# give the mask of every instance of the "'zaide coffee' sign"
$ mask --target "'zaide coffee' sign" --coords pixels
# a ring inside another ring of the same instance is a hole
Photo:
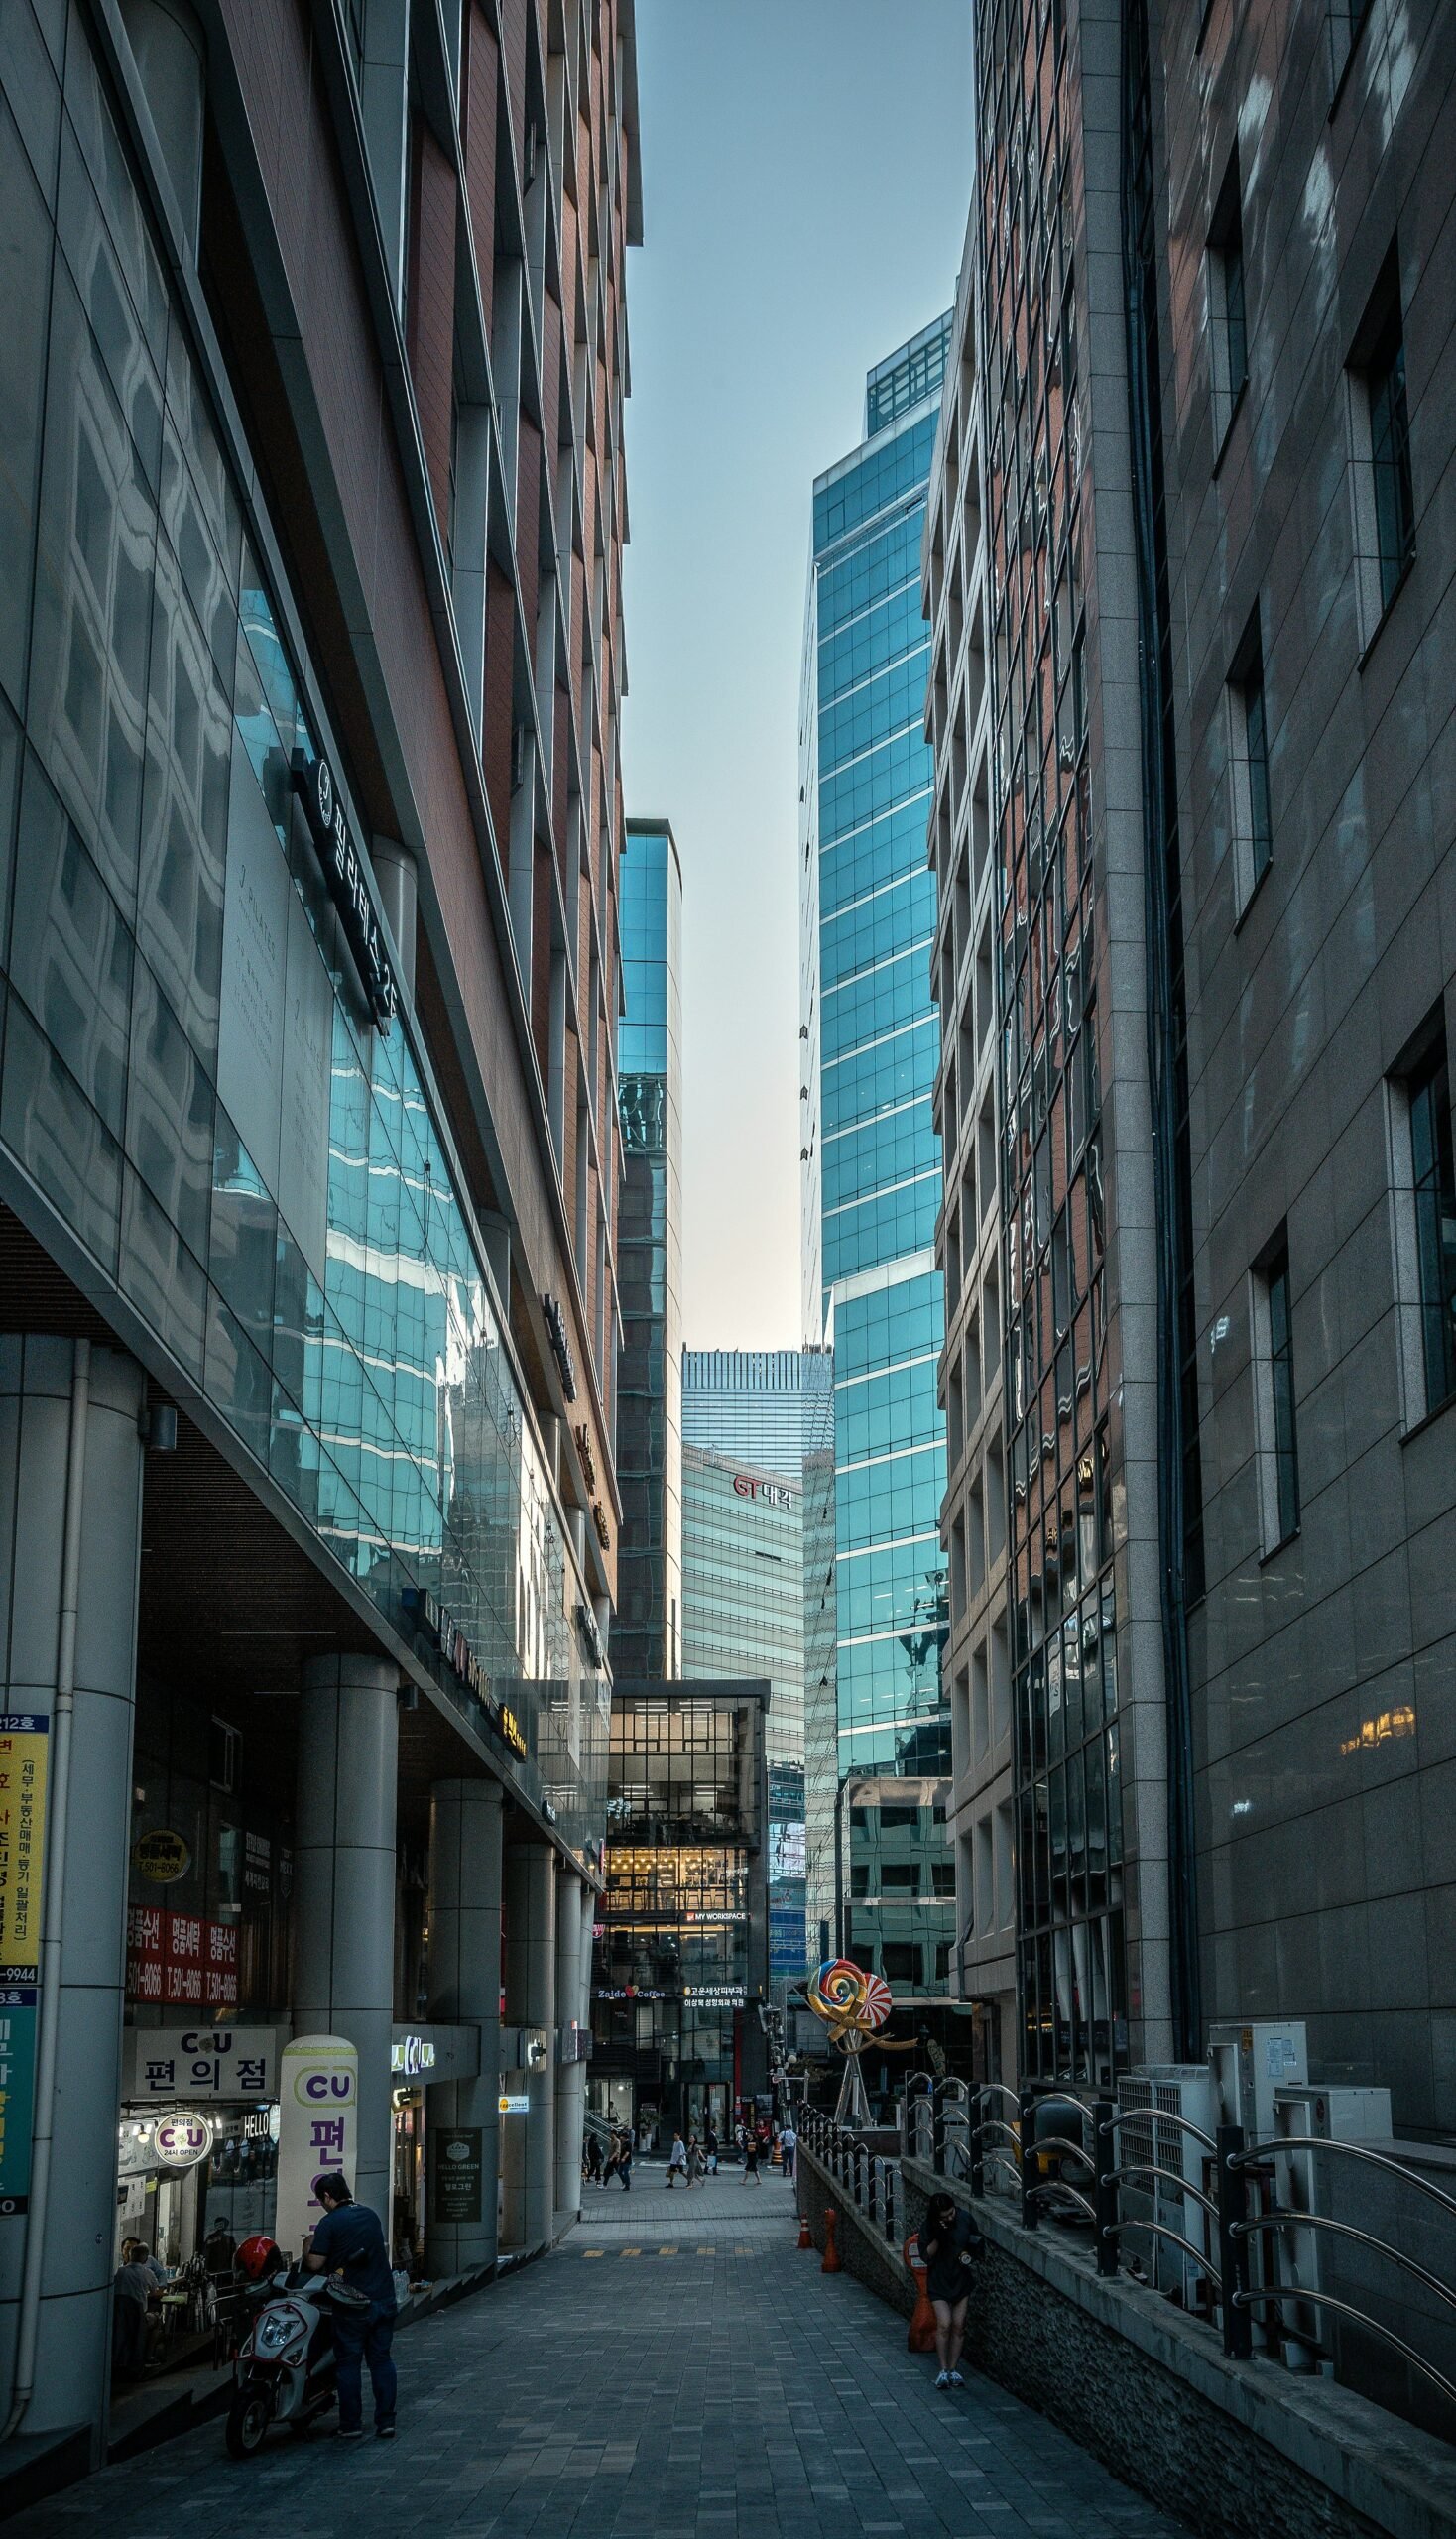
[[[276,2236],[277,2243],[296,2257],[323,2211],[313,2194],[313,2179],[328,2171],[339,2171],[352,2192],[356,2165],[359,2081],[357,2050],[349,2040],[332,2036],[308,2036],[292,2039],[284,2049],[281,2068]]]

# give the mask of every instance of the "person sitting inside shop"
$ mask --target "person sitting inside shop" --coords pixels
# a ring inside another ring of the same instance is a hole
[[[303,2262],[310,2272],[326,2272],[339,2280],[340,2296],[331,2303],[339,2408],[338,2437],[349,2442],[363,2439],[361,2366],[367,2361],[374,2400],[376,2438],[394,2438],[398,2373],[390,2354],[397,2310],[393,2276],[380,2218],[371,2208],[355,2203],[345,2178],[334,2170],[314,2179],[312,2192],[324,2211],[303,2248]]]

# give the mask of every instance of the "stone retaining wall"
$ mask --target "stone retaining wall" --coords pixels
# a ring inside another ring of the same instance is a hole
[[[975,2202],[952,2183],[955,2198],[973,2211],[991,2246],[976,2275],[968,2326],[967,2360],[1060,2425],[1119,2476],[1209,2539],[1456,2539],[1456,2455],[1445,2445],[1328,2381],[1297,2379],[1272,2364],[1229,2362],[1214,2332],[1182,2315],[1157,2294],[1123,2279],[1098,2279],[1089,2254],[1050,2229],[1025,2232],[1000,2200]],[[899,2249],[940,2182],[920,2163],[904,2162],[893,2248],[800,2142],[800,2204],[822,2248],[825,2205],[842,2215],[837,2239],[847,2269],[906,2315],[914,2298]]]

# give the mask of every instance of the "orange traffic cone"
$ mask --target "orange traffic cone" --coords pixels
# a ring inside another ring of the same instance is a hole
[[[825,2249],[821,2264],[821,2271],[831,2273],[843,2270],[842,2263],[836,2244],[836,2231],[838,2216],[834,2208],[826,2208],[824,2215],[825,2238]]]
[[[907,2345],[910,2352],[923,2354],[935,2351],[936,2318],[926,2291],[926,2268],[918,2253],[916,2235],[910,2235],[903,2244],[903,2258],[915,2283],[916,2301],[908,2332]]]
[[[797,2246],[800,2250],[813,2248],[813,2241],[806,2210],[801,2214]]]

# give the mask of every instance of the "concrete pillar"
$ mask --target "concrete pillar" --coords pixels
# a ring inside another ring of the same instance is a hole
[[[142,1370],[118,1349],[32,1336],[0,1338],[0,1655],[5,1667],[3,1710],[50,1720],[46,1859],[65,1861],[59,1923],[49,1895],[41,1931],[46,1983],[57,1983],[59,2003],[47,2202],[42,2214],[40,2142],[49,2111],[36,2102],[30,2214],[0,2217],[0,2406],[13,2390],[27,2234],[35,2233],[39,2265],[32,2395],[23,2426],[27,2435],[89,2422],[101,2438],[106,2419],[123,2005],[143,1467],[138,1422],[146,1390]],[[71,1438],[77,1446],[73,1656],[61,1615]],[[67,1799],[61,1827],[58,1683],[72,1687]]]
[[[581,2200],[581,2162],[585,2068],[584,2062],[557,2062],[554,2095],[555,2148],[554,2218],[557,2231],[579,2216]],[[581,2024],[581,1956],[590,1943],[590,1921],[585,1914],[585,1896],[581,1880],[558,1862],[556,1887],[555,2016],[557,2029],[564,2034],[574,2022]]]
[[[426,2265],[436,2279],[493,2262],[496,2256],[499,2150],[501,1910],[503,1792],[494,1779],[474,1778],[436,1782],[431,1805],[428,2021],[476,2025],[480,2033],[480,2066],[475,2080],[432,2085],[426,2097],[426,2148],[431,2168],[426,2190]],[[436,2184],[440,2142],[452,2130],[480,2131],[480,2212],[478,2222],[448,2220]]]
[[[531,2248],[549,2243],[553,2236],[555,2155],[553,2027],[554,2018],[556,1865],[554,1852],[545,1844],[522,1843],[506,1852],[504,1875],[507,2023],[545,2031],[547,2051],[524,2073],[529,2105],[525,2116],[508,2116],[503,2155],[506,2237],[512,2246]]]
[[[385,1658],[345,1655],[311,1659],[304,1664],[299,1742],[295,1890],[296,1967],[294,1989],[295,2033],[342,2035],[358,2050],[360,2084],[355,2197],[378,2213],[389,2236],[391,2203],[392,2125],[390,2057],[393,2003],[399,1669]]]

